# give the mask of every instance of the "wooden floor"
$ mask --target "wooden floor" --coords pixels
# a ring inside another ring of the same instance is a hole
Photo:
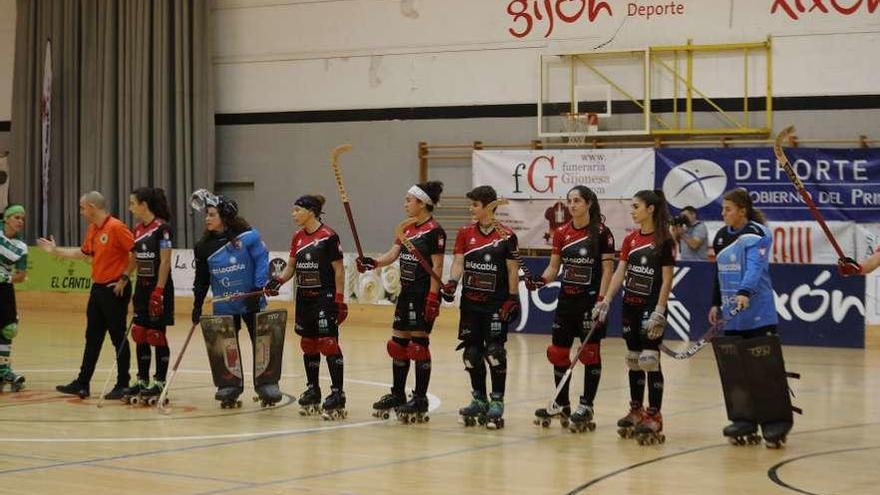
[[[613,424],[625,411],[628,399],[622,341],[609,338],[603,346],[604,373],[596,405],[598,428],[594,433],[575,435],[557,426],[545,430],[532,425],[533,410],[545,403],[551,391],[551,369],[544,356],[548,337],[516,335],[510,338],[506,428],[498,431],[460,426],[456,410],[469,401],[469,384],[454,339],[455,311],[446,309],[432,341],[433,364],[431,422],[412,427],[372,418],[370,404],[390,386],[390,361],[385,352],[391,308],[356,308],[343,332],[349,417],[340,423],[300,417],[293,400],[305,388],[298,342],[289,330],[281,389],[288,394],[281,405],[265,410],[248,399],[239,410],[221,410],[215,401],[202,338],[198,333],[186,355],[173,395],[175,409],[169,417],[146,408],[110,403],[98,410],[95,399],[82,401],[57,394],[53,386],[72,380],[81,361],[84,317],[77,304],[57,306],[65,296],[54,295],[49,302],[62,311],[23,307],[21,331],[14,345],[13,367],[28,378],[26,392],[0,394],[0,493],[101,493],[264,494],[285,493],[340,494],[393,493],[416,495],[459,493],[543,493],[748,494],[799,493],[810,494],[876,494],[880,481],[875,461],[880,455],[880,362],[877,337],[869,336],[869,350],[834,350],[799,347],[785,348],[789,369],[803,373],[803,380],[794,384],[798,403],[804,410],[784,450],[729,446],[719,432],[726,423],[722,398],[711,350],[685,362],[666,361],[665,445],[645,447],[617,437]],[[112,349],[107,340],[91,390],[98,394],[112,363]],[[169,333],[174,358],[187,328],[180,323]],[[580,391],[582,378],[578,367],[573,391]]]

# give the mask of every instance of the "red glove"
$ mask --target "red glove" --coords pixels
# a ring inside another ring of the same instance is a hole
[[[440,302],[439,295],[433,292],[429,292],[427,296],[424,315],[424,318],[427,323],[431,323],[436,319],[439,314],[440,308]]]
[[[854,259],[847,257],[838,259],[838,273],[844,277],[861,274],[864,272],[860,264],[858,264]]]
[[[279,295],[280,288],[284,283],[280,278],[276,277],[270,280],[266,285],[264,289],[267,296],[273,297]]]
[[[346,319],[348,314],[348,307],[344,300],[344,295],[341,293],[336,293],[334,302],[335,302],[337,309],[337,314],[336,321],[337,325],[341,325]]]
[[[526,287],[528,291],[534,291],[542,288],[546,285],[546,281],[543,277],[538,277],[532,276],[534,277],[529,277],[525,278],[524,282]]]
[[[162,316],[164,312],[164,287],[155,287],[150,296],[149,303],[149,316],[155,318]]]
[[[517,318],[520,314],[521,308],[518,296],[519,295],[511,294],[508,299],[503,302],[499,312],[499,316],[503,322],[509,322]]]
[[[455,293],[457,289],[458,285],[458,281],[449,279],[447,283],[442,286],[441,291],[441,296],[443,300],[450,303],[454,301],[455,297]]]

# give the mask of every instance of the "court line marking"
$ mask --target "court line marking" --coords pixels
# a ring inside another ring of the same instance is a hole
[[[191,475],[169,471],[162,471],[139,468],[127,466],[118,466],[106,465],[98,463],[94,463],[89,466],[108,470],[130,472],[181,478],[202,481],[208,481],[220,483],[234,484],[241,488],[246,488],[256,486],[252,482],[210,477],[205,476]]]
[[[197,435],[154,437],[115,437],[97,438],[89,437],[69,438],[65,437],[57,438],[44,437],[18,438],[0,438],[0,443],[119,443],[142,442],[195,441],[254,438],[328,431],[347,429],[383,423],[392,419],[386,420],[378,419],[353,423],[335,424],[327,426],[264,431],[208,435]],[[374,381],[353,379],[349,378],[346,382],[379,387],[390,388],[390,384]],[[429,413],[439,408],[442,402],[437,396],[428,393],[429,407]],[[27,372],[42,372],[35,370],[30,370]],[[178,370],[182,372],[188,370]]]
[[[782,480],[778,473],[779,468],[787,464],[807,458],[859,451],[880,449],[880,446],[872,446],[870,447],[858,447],[843,449],[839,449],[821,452],[815,452],[788,459],[771,466],[768,470],[767,475],[773,482],[782,487],[806,495],[820,495],[796,487]]]

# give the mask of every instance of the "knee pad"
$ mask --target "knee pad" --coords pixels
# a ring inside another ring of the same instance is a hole
[[[408,346],[404,345],[397,341],[392,339],[387,342],[387,351],[390,357],[395,360],[399,360],[403,361],[409,359],[407,350]]]
[[[639,361],[640,353],[637,351],[627,351],[625,357],[625,361],[627,366],[630,371],[641,371],[641,366],[640,368]]]
[[[11,341],[17,334],[18,330],[18,326],[16,322],[12,322],[3,327],[0,332],[5,339]]]
[[[146,341],[150,345],[156,347],[167,347],[167,340],[164,332],[157,329],[147,329]]]
[[[466,370],[474,369],[480,366],[483,366],[483,361],[485,357],[484,349],[475,345],[470,345],[464,348],[463,359]]]
[[[486,358],[491,368],[501,368],[506,367],[507,361],[507,353],[502,343],[492,343],[487,346]]]
[[[337,338],[333,337],[324,337],[317,339],[319,343],[319,350],[322,355],[327,356],[333,356],[341,354],[341,349],[338,343]]]
[[[429,346],[427,339],[418,339],[424,342],[411,341],[407,349],[407,354],[409,359],[415,361],[431,361],[431,356]]]
[[[313,355],[320,354],[320,346],[319,339],[315,338],[307,337],[302,337],[300,343],[301,349],[305,355]]]
[[[150,329],[149,328],[136,324],[131,327],[131,334],[133,339],[135,343],[139,344],[148,343],[148,333]]]
[[[660,371],[660,355],[659,351],[653,350],[644,350],[639,355],[638,360],[639,368],[644,371],[649,372],[655,372]]]
[[[547,355],[548,361],[556,367],[568,368],[571,364],[570,357],[570,349],[552,344],[547,347]]]
[[[588,366],[601,364],[600,345],[598,342],[589,342],[584,345],[584,347],[579,357],[581,363]]]

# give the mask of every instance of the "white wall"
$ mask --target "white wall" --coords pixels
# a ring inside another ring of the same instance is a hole
[[[629,16],[630,4],[645,7],[670,1],[585,0],[587,5],[607,3],[613,15],[601,9],[591,23],[585,13],[575,23],[565,23],[555,14],[551,36],[544,38],[549,26],[545,12],[540,22],[531,10],[532,32],[519,39],[508,30],[522,31],[527,21],[521,16],[515,24],[507,8],[543,6],[545,2],[492,0],[214,0],[217,112],[238,112],[520,103],[535,101],[538,83],[537,54],[544,50],[589,50],[612,39],[603,49],[615,50],[684,43],[690,37],[697,43],[726,43],[762,40],[773,34],[774,92],[777,96],[877,94],[880,63],[875,48],[880,40],[880,6],[869,9],[878,2],[814,0],[829,11],[798,12],[796,0],[677,0],[681,14]],[[741,96],[740,84],[730,84],[723,69],[700,84],[712,96]],[[554,0],[566,16],[574,14],[582,0]],[[851,15],[840,14],[834,6],[858,6]],[[781,5],[789,5],[797,20],[786,14]]]
[[[0,0],[0,121],[11,121],[12,86],[14,59],[16,8],[16,0]]]

